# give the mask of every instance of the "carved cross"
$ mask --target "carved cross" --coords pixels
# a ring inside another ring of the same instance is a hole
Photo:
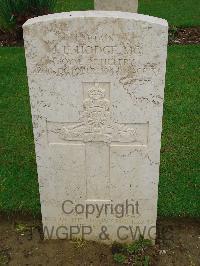
[[[83,113],[80,119],[80,122],[72,123],[65,123],[60,127],[58,124],[56,129],[54,129],[54,133],[59,135],[59,138],[71,144],[69,145],[74,145],[78,142],[84,143],[85,147],[85,164],[86,162],[85,172],[87,183],[86,188],[87,200],[89,201],[110,200],[110,150],[113,146],[132,145],[130,146],[141,145],[146,145],[146,134],[144,136],[140,133],[148,129],[148,123],[128,124],[119,124],[111,119],[110,100],[105,97],[105,90],[101,87],[99,83],[95,83],[87,92],[88,96],[83,102]],[[101,187],[96,186],[101,179]],[[104,184],[104,188],[102,188],[102,184]]]

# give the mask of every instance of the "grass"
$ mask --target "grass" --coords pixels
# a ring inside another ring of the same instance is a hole
[[[199,154],[198,149],[199,139],[198,134],[199,128],[199,117],[200,113],[199,106],[199,83],[200,85],[199,67],[200,59],[199,46],[170,46],[169,51],[166,81],[164,113],[163,130],[162,147],[161,162],[161,174],[159,190],[159,202],[158,207],[160,215],[165,216],[181,215],[182,216],[200,216],[200,199],[198,195],[200,188],[200,176],[198,170],[198,158]]]
[[[159,192],[158,214],[161,216],[191,216],[195,217],[200,216],[200,201],[198,198],[198,186],[200,186],[198,171],[198,129],[199,83],[199,71],[198,66],[200,57],[199,50],[199,46],[169,46],[168,57],[164,117],[164,126],[162,142],[161,165]],[[0,172],[0,210],[7,212],[17,211],[28,212],[36,214],[40,212],[39,196],[32,129],[25,63],[24,52],[23,48],[0,48],[0,69],[1,77],[0,81],[1,105],[2,116],[1,119],[1,146],[0,161],[1,165]]]
[[[195,26],[200,25],[200,4],[199,0],[139,0],[139,13],[144,14],[160,17],[168,20],[169,24],[179,27],[184,26]],[[80,10],[92,10],[94,7],[93,0],[58,0],[58,4],[56,9],[59,13],[61,11]]]
[[[94,4],[93,0],[57,0],[57,4],[56,11],[59,12],[69,11],[80,10],[93,10],[94,8]]]
[[[27,82],[25,65],[24,50],[21,48],[0,48],[0,69],[1,77],[0,81],[1,107],[2,114],[1,121],[1,148],[0,189],[0,209],[8,211],[19,210],[24,210],[32,212],[38,212],[40,208],[37,178],[34,149],[32,130]]]
[[[200,27],[200,1],[198,0],[138,0],[139,2],[139,13],[145,14],[162,18],[166,19],[170,25],[173,25],[178,27],[189,26],[195,26],[199,25]]]

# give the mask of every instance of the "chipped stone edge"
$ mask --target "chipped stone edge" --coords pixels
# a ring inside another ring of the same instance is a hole
[[[154,24],[160,25],[168,28],[168,22],[164,19],[159,18],[151,16],[140,14],[127,12],[115,11],[72,11],[74,12],[69,12],[57,13],[41,16],[35,17],[28,20],[23,24],[23,28],[42,22],[48,22],[56,20],[68,19],[79,18],[108,18],[125,19],[129,20],[130,19],[134,19],[135,21],[139,21],[148,22]]]

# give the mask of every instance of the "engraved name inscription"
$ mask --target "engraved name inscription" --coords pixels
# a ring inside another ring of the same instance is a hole
[[[157,62],[149,64],[149,62],[143,62],[143,66],[141,67],[140,57],[142,56],[143,50],[143,44],[135,34],[113,34],[107,33],[100,35],[94,31],[89,34],[84,32],[76,33],[69,35],[64,28],[52,24],[48,26],[44,34],[40,39],[40,44],[34,45],[34,35],[31,39],[31,42],[24,44],[32,47],[31,52],[28,56],[32,58],[33,63],[30,72],[37,74],[47,74],[53,76],[70,77],[74,77],[86,74],[93,74],[97,75],[110,73],[123,76],[128,74],[137,80],[137,76],[141,78],[146,82],[150,80],[152,76],[157,75],[160,67]]]

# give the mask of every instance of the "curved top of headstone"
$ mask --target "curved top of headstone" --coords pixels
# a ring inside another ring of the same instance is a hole
[[[84,18],[109,18],[124,19],[128,19],[126,20],[132,19],[136,21],[146,22],[163,26],[168,27],[168,22],[164,19],[159,18],[151,16],[134,13],[125,12],[117,11],[72,11],[74,12],[69,12],[57,13],[41,16],[32,18],[28,20],[24,23],[23,27],[30,26],[37,23],[46,22],[51,22],[55,20],[57,21],[65,19]]]

